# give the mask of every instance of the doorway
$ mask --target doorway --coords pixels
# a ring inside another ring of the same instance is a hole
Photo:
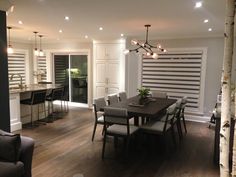
[[[54,76],[54,78],[55,84],[59,84],[63,85],[68,86],[69,92],[68,101],[75,103],[79,103],[88,104],[88,55],[84,54],[63,54],[57,53],[59,54],[53,54]]]

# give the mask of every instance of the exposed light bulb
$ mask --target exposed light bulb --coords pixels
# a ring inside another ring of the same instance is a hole
[[[37,56],[39,55],[39,52],[37,48],[35,48],[34,51],[34,55]]]
[[[13,49],[11,45],[9,45],[7,49],[8,54],[12,54],[13,53]]]
[[[69,19],[69,16],[65,16],[65,18],[63,18],[67,21],[69,21],[70,17]]]
[[[206,19],[205,18],[204,23],[208,23],[209,21],[210,20]]]
[[[167,52],[166,48],[165,50],[164,48],[163,52]]]
[[[123,53],[126,54],[128,54],[130,51],[127,49],[125,49]]]
[[[131,40],[131,44],[133,45],[137,45],[139,43],[135,40]]]
[[[157,48],[161,49],[161,45],[159,44],[158,43]]]
[[[209,28],[208,31],[211,32],[212,30],[212,28]]]
[[[148,52],[145,54],[148,56],[152,55]]]
[[[153,53],[152,57],[153,59],[157,59],[158,58],[158,54],[157,53]]]
[[[44,56],[44,54],[42,50],[39,51],[39,56]]]

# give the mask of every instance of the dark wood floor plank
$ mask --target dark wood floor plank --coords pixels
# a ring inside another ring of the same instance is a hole
[[[207,128],[207,124],[187,122],[188,134],[183,137],[183,141],[179,142],[175,150],[171,143],[167,144],[171,147],[170,155],[167,157],[162,148],[162,143],[158,137],[139,135],[131,144],[128,157],[124,158],[123,146],[123,142],[119,141],[118,149],[114,148],[112,139],[108,139],[105,155],[105,160],[101,160],[102,138],[102,127],[98,126],[94,142],[91,142],[91,138],[94,118],[92,110],[74,108],[67,114],[63,116],[65,118],[57,120],[53,123],[38,127],[34,129],[24,129],[20,132],[22,135],[29,136],[35,139],[36,143],[33,160],[33,177],[72,177],[77,174],[82,174],[86,177],[215,177],[219,176],[219,169],[213,165],[213,130]]]

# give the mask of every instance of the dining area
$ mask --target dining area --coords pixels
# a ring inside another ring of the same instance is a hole
[[[166,152],[169,148],[169,141],[176,147],[177,143],[176,135],[178,138],[178,142],[182,141],[184,136],[187,132],[184,111],[187,104],[187,97],[177,99],[169,98],[167,93],[156,90],[151,90],[146,88],[138,89],[139,94],[133,97],[128,98],[126,92],[121,92],[117,94],[108,95],[107,98],[101,97],[94,100],[94,126],[92,136],[92,141],[94,141],[96,132],[97,125],[102,125],[102,131],[103,140],[102,151],[102,159],[106,159],[105,153],[107,141],[112,137],[114,142],[114,146],[116,149],[119,139],[123,139],[123,146],[126,155],[128,155],[129,149],[129,144],[135,141],[142,141],[149,137],[158,138],[156,137],[161,137],[161,146],[163,146]]]

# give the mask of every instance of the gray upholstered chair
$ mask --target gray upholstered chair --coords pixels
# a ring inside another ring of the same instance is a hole
[[[120,92],[119,95],[119,100],[122,101],[126,101],[127,100],[127,96],[126,92]]]
[[[127,149],[128,149],[130,137],[132,135],[136,132],[137,132],[138,128],[137,126],[131,125],[129,123],[129,119],[127,111],[127,109],[110,107],[106,107],[104,110],[104,116],[105,130],[103,142],[102,157],[103,158],[104,158],[105,148],[107,136],[112,136],[115,138],[121,137],[126,139],[126,145]]]
[[[119,99],[117,94],[113,95],[109,95],[108,98],[108,104],[111,105],[117,103],[118,103]]]
[[[99,113],[100,111],[100,115],[102,111],[100,110],[102,109],[106,106],[106,102],[104,97],[101,98],[98,98],[94,100],[94,105],[93,103],[94,108],[95,118],[94,127],[92,136],[92,140],[93,142],[96,130],[97,124],[104,125],[104,119],[103,114],[101,115],[99,117]]]
[[[185,119],[184,113],[187,102],[187,97],[185,97],[187,96],[183,97],[180,108],[180,116],[179,114],[180,120],[184,121],[183,122],[184,128],[185,129],[185,133],[187,133],[187,131]]]
[[[167,98],[168,96],[166,92],[156,91],[158,90],[152,90],[151,93],[152,93],[152,97],[163,98]]]
[[[177,108],[176,109],[176,104],[173,104],[166,109],[166,114],[160,119],[165,121],[151,121],[146,124],[142,125],[140,128],[142,132],[150,134],[155,134],[165,136],[167,132],[171,131],[172,135],[172,138],[175,145],[176,143],[174,132],[174,128],[176,112]]]
[[[31,177],[32,175],[31,171],[32,165],[32,161],[34,146],[34,141],[32,138],[21,136],[21,143],[19,151],[19,160],[16,162],[11,162],[1,161],[0,159],[0,176],[3,177]],[[13,152],[7,152],[10,150],[6,148],[6,150],[5,148],[6,154]],[[11,133],[4,132],[4,133],[9,134]],[[2,133],[3,131],[0,130]]]

